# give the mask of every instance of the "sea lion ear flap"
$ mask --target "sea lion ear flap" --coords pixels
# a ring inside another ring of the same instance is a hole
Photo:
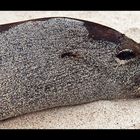
[[[126,49],[119,51],[117,55],[115,56],[120,60],[128,60],[132,59],[136,57],[135,52],[134,54],[133,50],[129,49]]]

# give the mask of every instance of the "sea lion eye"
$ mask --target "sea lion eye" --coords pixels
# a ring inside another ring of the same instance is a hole
[[[127,49],[120,51],[116,56],[118,59],[123,60],[127,60],[135,58],[136,55],[135,54],[132,50],[128,49]]]

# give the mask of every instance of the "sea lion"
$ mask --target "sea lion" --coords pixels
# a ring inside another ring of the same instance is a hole
[[[126,98],[136,98],[140,96],[140,45],[136,42],[123,34],[109,27],[88,21],[64,17],[51,17],[47,18],[35,19],[2,25],[0,25],[0,120],[4,120],[13,117],[32,112],[55,107],[81,104],[99,100],[108,100]]]

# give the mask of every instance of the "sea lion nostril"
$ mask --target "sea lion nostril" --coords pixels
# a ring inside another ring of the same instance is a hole
[[[135,53],[131,50],[127,49],[126,49],[122,51],[117,54],[116,57],[121,60],[127,60],[132,59],[136,57]]]

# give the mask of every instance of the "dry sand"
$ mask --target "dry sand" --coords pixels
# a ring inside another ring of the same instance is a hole
[[[61,129],[78,129],[83,128],[87,129],[96,128],[105,129],[114,128],[118,129],[122,128],[127,129],[132,128],[136,129],[140,128],[140,99],[135,99],[131,100],[122,100],[104,101],[100,101],[87,104],[69,107],[64,107],[46,110],[34,113],[32,113],[11,119],[1,122],[0,123],[0,129],[6,129],[4,128],[13,129],[24,129],[28,128],[28,129],[32,128],[37,129],[56,129],[54,128]],[[106,25],[111,27],[121,32],[134,39],[135,41],[140,42],[140,11],[111,11],[0,11],[0,24],[8,23],[13,22],[30,19],[36,18],[49,17],[54,17],[61,16],[77,18],[91,21]]]

